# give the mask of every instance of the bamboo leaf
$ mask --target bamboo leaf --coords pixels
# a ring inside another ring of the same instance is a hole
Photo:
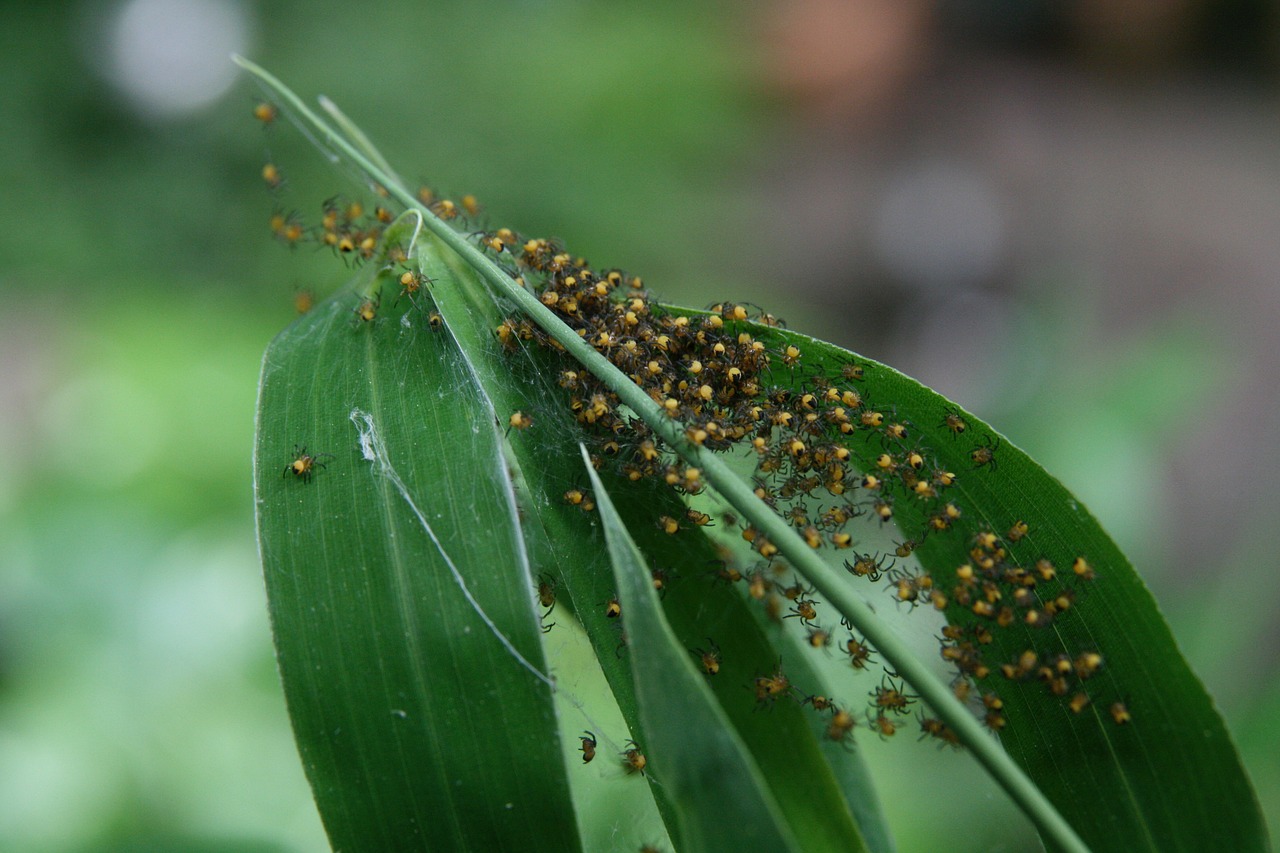
[[[537,626],[529,595],[530,579],[490,407],[450,339],[401,323],[409,306],[363,323],[351,311],[385,284],[385,276],[363,276],[279,335],[263,359],[255,471],[260,543],[279,664],[299,749],[333,847],[344,850],[577,849],[576,828]],[[316,461],[302,477],[290,466],[302,456],[299,445]]]
[[[853,550],[861,576],[890,569],[900,603],[934,602],[954,627],[945,653],[986,692],[986,722],[999,731],[1008,754],[997,746],[963,702],[878,618],[855,580],[841,574],[772,509],[791,498],[769,491],[784,478],[763,476],[749,484],[627,376],[501,268],[395,182],[361,135],[353,147],[262,71],[242,62],[270,85],[320,133],[321,139],[419,217],[419,222],[453,253],[437,252],[459,280],[462,266],[472,268],[504,312],[521,311],[592,374],[747,522],[757,551],[769,543],[838,612],[861,633],[937,717],[934,729],[965,745],[1035,822],[1049,846],[1056,849],[1197,849],[1225,844],[1232,849],[1266,849],[1267,841],[1255,799],[1213,705],[1179,654],[1148,592],[1099,526],[1057,482],[978,419],[890,369],[792,332],[746,322],[729,308],[710,318],[766,344],[790,369],[771,369],[769,380],[793,390],[779,393],[803,417],[806,410],[843,421],[840,443],[854,467],[870,475],[858,485],[818,480],[834,497],[859,487],[851,512],[870,511],[904,531],[897,557]],[[600,574],[575,566],[559,574],[592,641],[630,726],[648,736],[646,660],[610,664],[603,653],[609,631],[587,602],[599,594]],[[562,476],[563,460],[541,465],[516,443],[517,478],[527,483],[540,535],[529,536],[538,566],[549,565],[556,542],[547,532],[582,527],[554,503],[555,488],[538,474],[544,467]],[[660,662],[691,639],[676,608],[647,609],[646,635]],[[893,691],[877,698],[880,731],[892,734],[892,717],[910,702]],[[641,519],[621,513],[646,558],[663,549]],[[658,804],[670,826],[685,827],[683,804],[658,791]],[[766,758],[742,719],[730,717],[752,762]],[[560,415],[542,448],[558,446],[574,427]],[[781,814],[790,815],[786,791],[766,773]],[[691,530],[685,567],[706,536]],[[797,437],[786,452],[797,461],[809,451]],[[680,701],[705,699],[705,684],[700,688]],[[494,388],[511,386],[490,368]],[[477,288],[465,297],[489,305]],[[472,381],[482,372],[464,359]],[[848,537],[835,547],[857,549]],[[911,568],[917,557],[928,573]]]
[[[431,234],[422,233],[414,243],[413,266],[427,283],[432,306],[439,311],[442,332],[456,341],[471,370],[479,377],[502,420],[520,411],[533,421],[527,429],[508,431],[507,462],[520,488],[523,539],[538,585],[550,584],[555,602],[545,621],[549,629],[568,612],[586,632],[629,730],[640,730],[630,670],[615,652],[618,642],[615,622],[604,615],[602,604],[614,593],[603,536],[595,517],[565,503],[563,492],[585,484],[576,457],[577,428],[564,408],[547,404],[558,395],[549,387],[548,364],[511,359],[493,334],[503,315],[475,272]],[[657,812],[658,804],[669,814],[667,802],[660,797],[656,805],[646,785],[630,785],[626,796],[619,796],[616,779],[579,773],[574,780],[577,797],[591,797],[580,790],[584,785],[605,790],[613,804],[603,811],[623,810],[630,816],[624,832],[647,843],[666,834]],[[632,735],[628,732],[597,731],[604,750],[619,747]],[[588,726],[603,728],[576,708],[573,715],[582,718],[574,732]],[[613,831],[610,843],[622,843]],[[638,798],[640,805],[621,801]]]
[[[647,739],[641,752],[633,747],[646,763],[642,769],[659,776],[675,811],[675,834],[681,851],[736,851],[745,847],[780,851],[800,849],[755,763],[663,615],[649,570],[583,449],[584,461],[595,490],[627,628],[640,713]]]
[[[353,145],[330,128],[274,77],[239,57],[235,60],[252,72],[322,137],[318,144],[334,146],[390,196],[422,216],[422,223],[480,274],[498,297],[510,300],[564,350],[601,381],[667,445],[705,476],[706,481],[768,541],[855,627],[871,641],[886,660],[913,686],[1053,843],[1072,850],[1086,849],[1076,833],[1014,762],[987,739],[983,731],[953,694],[875,615],[873,610],[846,588],[841,578],[807,548],[806,543],[719,458],[686,436],[682,427],[649,395],[495,263],[373,163]]]
[[[758,328],[753,331],[776,347],[797,346],[806,362],[805,383],[823,375],[835,385],[851,385],[911,431],[910,445],[926,456],[926,471],[954,471],[957,480],[946,495],[963,514],[947,531],[930,531],[930,502],[897,498],[893,515],[904,537],[921,540],[914,552],[938,588],[948,594],[957,586],[956,567],[974,564],[974,536],[993,533],[1014,563],[1032,570],[1040,559],[1055,565],[1059,579],[1037,584],[1034,607],[1015,607],[1016,623],[1002,630],[952,599],[945,613],[952,625],[990,625],[992,641],[982,654],[992,673],[978,683],[1004,700],[1002,742],[1093,850],[1264,850],[1270,848],[1258,803],[1220,716],[1180,652],[1148,589],[1097,521],[1055,478],[978,418],[897,371],[824,342],[782,329]],[[1068,677],[1064,696],[1055,696],[1044,678],[1006,679],[999,668],[1032,649],[1042,665],[1062,655],[1074,661],[1084,652],[1098,652],[1104,661],[1090,678]],[[1064,594],[1075,599],[1044,628],[1029,627],[1027,614]],[[849,444],[864,470],[881,471],[875,462],[886,446],[857,440]],[[1081,557],[1098,579],[1088,582],[1071,569]],[[851,384],[842,371],[849,364],[861,365],[864,379]],[[1070,701],[1083,695],[1089,703],[1077,714]],[[1117,724],[1118,703],[1132,719]],[[888,446],[900,459],[908,444]],[[990,447],[992,462],[975,464],[974,453],[980,462]]]
[[[565,470],[582,433],[562,403],[562,392],[549,377],[556,376],[555,363],[533,351],[516,358],[497,344],[493,331],[505,316],[470,266],[426,234],[417,243],[417,267],[425,277],[437,280],[430,290],[448,329],[460,342],[501,412],[523,409],[534,418],[532,427],[511,435],[512,466],[519,471],[525,512],[524,533],[534,567],[557,584],[557,607],[570,609],[592,639],[596,654],[635,739],[644,737],[632,666],[633,652],[620,645],[617,621],[606,615],[603,604],[617,593],[596,515],[566,505],[561,493],[570,488],[587,489],[586,477]],[[813,730],[799,707],[784,705],[763,716],[740,686],[776,665],[777,653],[735,591],[696,577],[671,577],[664,611],[687,649],[707,644],[711,632],[732,652],[715,686],[728,715],[763,771],[791,826],[805,826],[804,848],[818,850],[859,844],[857,824],[870,827],[879,852],[893,849],[884,818],[862,761],[855,753],[839,749],[824,763],[818,740],[824,724]],[[710,564],[717,557],[714,544],[689,530],[678,542],[656,530],[651,519],[664,512],[680,514],[684,507],[668,490],[609,477],[609,487],[632,535],[654,565],[679,566],[681,574]],[[672,821],[678,807],[658,788],[663,814]]]
[[[791,655],[774,623],[764,628],[756,617],[757,603],[719,580],[708,568],[724,555],[715,542],[695,528],[670,536],[653,525],[655,508],[664,505],[623,479],[606,485],[616,511],[650,567],[671,567],[671,576],[664,581],[663,614],[691,661],[704,649],[719,652],[719,673],[706,681],[721,710],[747,748],[803,850],[857,849],[892,850],[893,846],[879,802],[859,753],[851,747],[852,736],[838,744],[825,736],[832,716],[805,705],[801,696],[813,693],[818,680],[803,658]],[[754,694],[756,679],[772,677],[782,668],[782,648],[787,648],[785,671],[790,694],[781,701],[759,702]],[[642,654],[628,645],[628,660]],[[624,613],[622,626],[630,633],[629,623]]]

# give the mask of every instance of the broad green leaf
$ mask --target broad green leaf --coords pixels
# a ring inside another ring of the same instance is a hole
[[[641,755],[647,762],[642,769],[658,778],[675,810],[675,835],[681,851],[736,851],[741,849],[798,850],[798,844],[759,771],[699,672],[665,619],[650,572],[589,461],[584,459],[596,493],[628,635],[639,707],[646,737]]]
[[[282,332],[265,355],[260,395],[255,474],[260,544],[279,664],[299,749],[332,845],[340,850],[573,850],[579,844],[545,666],[514,503],[501,458],[494,413],[450,338],[411,321],[407,302],[365,323],[352,311],[385,277],[364,276]],[[308,480],[293,474],[296,444],[319,458]]]
[[[892,572],[901,604],[931,599],[973,642],[964,664],[983,690],[998,689],[1004,706],[991,704],[987,715],[1014,759],[998,748],[947,686],[878,618],[853,579],[841,575],[752,491],[752,485],[666,415],[660,406],[462,235],[434,217],[370,158],[329,129],[264,72],[255,70],[356,166],[412,210],[457,257],[442,254],[457,280],[460,265],[472,267],[507,312],[523,312],[608,387],[761,535],[857,629],[1033,819],[1052,848],[1112,850],[1198,848],[1226,843],[1234,849],[1263,849],[1267,843],[1255,801],[1219,718],[1178,652],[1147,591],[1095,521],[1051,478],[987,427],[926,389],[887,368],[801,335],[724,318],[729,328],[750,331],[784,357],[767,380],[816,395],[797,410],[837,414],[829,400],[844,399],[852,425],[841,441],[859,469],[877,476],[864,482],[851,507],[892,519],[904,533],[899,558],[919,558],[929,577],[846,540],[833,543]],[[537,571],[551,570],[560,543],[552,533],[591,529],[554,499],[559,487],[539,472],[563,476],[564,411],[551,418],[547,438],[514,467],[534,517],[527,538]],[[643,705],[631,681],[645,662],[606,660],[611,628],[600,610],[601,574],[587,558],[555,572],[593,644],[629,727],[646,737]],[[663,546],[646,522],[664,505],[648,493],[635,516],[609,482],[631,536],[652,565]],[[716,697],[790,820],[785,777],[765,769],[767,756],[727,696]],[[668,562],[692,576],[709,543],[701,530],[689,530]],[[682,621],[679,608],[665,602],[662,609],[680,643],[691,649],[701,620]],[[782,478],[764,475],[756,491],[772,504],[785,506],[789,496],[771,491]],[[679,825],[680,806],[658,788],[657,801],[669,825]],[[1057,566],[1058,577],[1035,567],[1040,559]],[[828,484],[834,496],[860,487]],[[1012,683],[1001,680],[1001,667],[1010,668]],[[497,405],[498,421],[510,406]],[[513,459],[523,458],[517,439]]]
[[[709,449],[692,440],[662,405],[525,288],[513,274],[482,253],[468,238],[441,219],[362,151],[323,122],[299,98],[262,69],[237,56],[236,61],[248,69],[299,115],[302,122],[321,134],[320,145],[332,146],[368,177],[380,191],[420,216],[422,224],[473,268],[490,287],[536,323],[556,347],[565,350],[617,397],[617,404],[638,415],[649,431],[695,470],[760,533],[760,543],[770,542],[832,604],[848,623],[860,630],[909,684],[921,693],[938,715],[1053,842],[1073,850],[1085,849],[1082,840],[1026,775],[1005,753],[994,747],[955,695],[875,616],[875,610],[849,591],[831,567],[809,550],[799,535],[754,491]],[[506,339],[517,340],[509,324],[504,324]],[[440,208],[448,219],[455,215],[456,205],[452,208]]]
[[[632,381],[529,292],[513,281],[510,274],[442,220],[356,148],[320,120],[301,101],[267,73],[243,60],[237,60],[267,84],[332,146],[342,153],[389,195],[419,214],[423,224],[479,273],[490,287],[533,319],[559,348],[563,348],[599,379],[669,447],[674,449],[692,468],[704,473],[705,480],[761,534],[760,542],[772,541],[808,582],[812,583],[854,627],[858,628],[892,666],[935,708],[936,712],[1048,835],[1069,849],[1084,849],[1077,835],[1025,775],[1005,754],[991,745],[980,728],[954,696],[876,617],[873,609],[847,589],[836,572],[810,551],[798,535],[711,451],[690,440],[680,424],[672,420],[656,400]],[[508,323],[505,338],[514,339]]]
[[[1043,601],[1064,590],[1076,592],[1074,604],[1045,628],[1027,627],[1023,608],[1015,625],[991,631],[995,642],[983,653],[993,673],[979,684],[1001,696],[1007,723],[1000,740],[1094,850],[1266,850],[1269,844],[1257,801],[1221,719],[1206,691],[1185,662],[1148,589],[1096,520],[1058,481],[984,422],[899,372],[826,343],[787,330],[758,328],[752,330],[778,347],[793,344],[802,350],[808,384],[817,373],[839,387],[855,387],[873,405],[909,427],[912,445],[920,448],[930,469],[954,471],[958,481],[946,494],[964,514],[951,530],[922,535],[928,524],[925,502],[898,495],[893,515],[904,537],[923,538],[915,553],[941,590],[952,590],[957,567],[974,562],[970,551],[979,532],[993,531],[1018,563],[1031,568],[1039,558],[1053,561],[1062,580],[1037,587]],[[1096,651],[1105,659],[1099,672],[1087,681],[1072,681],[1069,695],[1055,697],[1041,680],[1011,681],[1000,675],[1000,663],[1013,662],[1029,647],[1044,661],[1054,655]],[[877,471],[875,459],[887,446],[858,440],[848,443],[864,470]],[[955,624],[984,622],[952,599],[945,615]],[[1094,583],[1073,577],[1072,564],[1082,556],[1098,574]],[[975,465],[972,452],[992,445],[995,464]],[[861,364],[866,379],[853,382],[841,375],[845,364]],[[1133,720],[1117,725],[1109,709],[1124,702]],[[1079,692],[1091,700],[1079,714],[1067,702]],[[966,429],[958,434],[947,427],[948,414],[963,419]],[[1008,532],[1019,521],[1028,529],[1019,539]]]

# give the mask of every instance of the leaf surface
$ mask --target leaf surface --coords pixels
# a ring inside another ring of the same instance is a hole
[[[576,827],[548,683],[535,673],[545,671],[529,573],[492,409],[451,340],[409,320],[407,302],[367,323],[356,318],[352,310],[386,281],[369,266],[354,283],[280,333],[265,355],[260,393],[255,471],[260,545],[279,665],[298,746],[333,847],[341,850],[577,849]],[[285,467],[298,457],[295,444],[319,456],[308,482]]]
[[[1051,477],[990,428],[927,389],[890,369],[790,331],[742,323],[788,366],[775,366],[769,381],[805,393],[844,392],[855,426],[841,441],[859,469],[878,478],[840,491],[857,511],[892,519],[905,536],[897,557],[919,559],[929,574],[886,560],[901,604],[932,600],[971,641],[964,665],[984,691],[999,691],[1001,706],[988,699],[988,717],[1024,773],[989,743],[956,701],[833,573],[710,452],[669,421],[653,399],[638,390],[475,247],[419,207],[429,226],[491,285],[517,302],[554,340],[600,376],[658,434],[771,540],[903,673],[1049,836],[1065,846],[1120,850],[1198,849],[1225,845],[1233,849],[1266,849],[1267,841],[1255,800],[1217,712],[1180,655],[1147,590],[1094,519]],[[639,667],[606,664],[606,631],[588,608],[601,582],[599,572],[582,573],[589,560],[573,561],[565,577],[569,593],[633,729],[645,731],[643,704],[624,676]],[[556,490],[544,481],[529,490],[544,532],[566,517],[562,507],[551,510]],[[650,559],[661,547],[622,510],[640,550]],[[559,544],[553,535],[528,538],[545,566]],[[391,185],[379,169],[348,146],[343,149],[376,181]],[[518,480],[543,469],[563,472],[561,462],[519,465]],[[679,808],[658,790],[658,803],[670,825]],[[705,537],[691,530],[684,567]],[[765,476],[759,487],[772,502],[777,480]],[[674,608],[664,608],[676,635],[682,634]],[[409,193],[392,185],[393,195],[413,206]],[[788,452],[796,460],[807,451],[801,446]],[[888,554],[862,554],[883,564]],[[328,141],[346,145],[329,131]]]
[[[1199,680],[1190,670],[1146,586],[1094,517],[1051,475],[985,423],[924,386],[889,367],[795,332],[761,327],[752,330],[778,350],[790,344],[803,351],[804,381],[812,386],[815,374],[838,387],[855,387],[871,409],[907,426],[909,438],[901,443],[857,439],[848,443],[863,471],[882,472],[875,461],[885,451],[901,460],[911,448],[924,455],[924,472],[951,471],[957,480],[944,494],[963,514],[946,532],[929,529],[938,502],[917,499],[900,487],[894,498],[894,519],[904,537],[918,540],[915,554],[940,589],[950,594],[955,590],[957,567],[974,564],[975,536],[994,532],[1010,562],[1030,569],[1042,558],[1056,566],[1057,580],[1036,585],[1036,607],[1015,607],[1016,623],[1002,629],[951,599],[945,614],[954,625],[989,625],[993,640],[982,653],[992,673],[978,683],[1003,698],[1006,724],[999,738],[1093,850],[1266,850],[1269,843],[1256,798],[1222,720]],[[1043,679],[1008,680],[999,669],[1030,648],[1042,664],[1059,655],[1102,654],[1103,664],[1091,678],[1067,678],[1068,694],[1056,697]],[[1046,627],[1028,627],[1026,614],[1066,592],[1074,601]],[[1097,579],[1087,582],[1071,569],[1079,557],[1085,560]],[[1112,715],[1113,704],[1122,702],[1132,721],[1118,725]],[[861,365],[864,379],[852,381],[842,374],[849,364]],[[989,448],[995,463],[977,464],[972,454]],[[1068,702],[1081,693],[1089,704],[1075,713]],[[947,417],[962,419],[964,432],[952,432]],[[1025,535],[1009,533],[1019,521],[1026,525]]]
[[[645,771],[659,776],[675,812],[675,833],[680,849],[694,853],[752,848],[783,851],[800,849],[757,766],[692,661],[665,618],[646,560],[637,548],[589,461],[587,469],[595,488],[627,630],[640,713],[647,739],[640,754],[646,757]]]
[[[606,616],[604,603],[618,593],[597,514],[566,505],[562,492],[571,488],[592,492],[576,458],[581,433],[554,378],[572,362],[534,351],[509,352],[497,343],[494,331],[505,315],[474,271],[447,248],[424,234],[418,244],[417,261],[423,273],[436,281],[431,290],[449,329],[463,344],[501,413],[520,408],[534,418],[532,427],[511,435],[511,464],[520,474],[525,537],[535,568],[557,583],[557,608],[570,608],[591,639],[599,662],[636,739],[646,733],[635,689],[634,662],[644,659],[623,643],[619,621]],[[673,575],[664,594],[664,613],[687,650],[707,644],[710,633],[731,650],[723,675],[713,686],[725,713],[750,751],[792,826],[803,826],[802,849],[858,849],[860,824],[876,842],[875,851],[893,850],[880,805],[860,757],[850,750],[824,754],[802,709],[782,703],[769,714],[759,713],[744,685],[776,665],[777,652],[736,591],[713,583],[709,568],[718,554],[713,543],[694,528],[674,538],[659,532],[653,521],[662,514],[680,514],[685,507],[670,491],[651,482],[632,483],[604,469],[601,474],[632,537],[651,564],[672,567]],[[681,809],[663,788],[656,789],[658,804],[670,822]]]

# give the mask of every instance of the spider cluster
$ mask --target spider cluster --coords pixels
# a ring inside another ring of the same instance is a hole
[[[1097,699],[1089,685],[1106,664],[1098,649],[1066,649],[1053,627],[1071,615],[1082,590],[1098,576],[1085,556],[1061,571],[1046,558],[1010,552],[1031,542],[1029,525],[1019,519],[1002,536],[966,520],[960,480],[998,472],[1001,439],[972,428],[958,409],[941,409],[927,422],[915,424],[875,397],[875,364],[807,357],[777,318],[748,303],[720,302],[698,312],[667,307],[651,294],[640,277],[619,269],[594,267],[553,240],[527,237],[510,229],[481,227],[479,205],[471,195],[449,200],[422,186],[417,200],[459,231],[655,401],[692,443],[713,452],[738,454],[751,465],[756,495],[782,516],[811,548],[842,552],[844,569],[858,582],[882,583],[899,607],[929,606],[946,615],[939,653],[956,671],[955,690],[994,731],[1004,727],[1003,702],[995,692],[973,693],[997,678],[1038,684],[1079,715]],[[702,472],[676,455],[607,385],[564,355],[562,346],[524,315],[511,314],[494,328],[495,339],[510,353],[537,349],[549,360],[566,409],[584,432],[595,468],[611,467],[630,481],[655,481],[686,497],[704,491]],[[834,644],[857,670],[868,668],[875,652],[852,632],[841,642],[820,621],[821,601],[794,576],[767,535],[725,513],[716,532],[739,534],[756,556],[753,565],[720,564],[711,578],[740,587],[774,621],[793,618],[803,625],[808,645],[827,654]],[[917,700],[889,675],[869,695],[863,716],[823,696],[799,693],[780,668],[747,684],[762,708],[787,697],[826,715],[826,737],[844,743],[861,721],[882,737],[893,736],[913,709],[923,736],[956,745],[955,732],[916,706]],[[333,198],[322,204],[318,224],[308,227],[297,212],[275,211],[269,228],[287,246],[311,241],[357,263],[374,257],[392,213],[387,206]],[[903,561],[936,537],[948,537],[968,561],[937,577]],[[896,525],[906,537],[892,552],[859,551],[853,521]],[[654,518],[655,527],[671,536],[715,523],[710,515],[691,507]],[[1013,660],[992,651],[1002,630],[1034,638]],[[968,468],[958,473],[939,461],[937,442],[959,442]],[[555,582],[543,575],[535,589],[545,631],[555,600]],[[693,656],[708,677],[720,671],[723,652],[712,640]],[[397,282],[415,308],[426,278],[406,265]],[[596,506],[589,492],[575,486],[563,493],[564,503],[590,513]],[[524,432],[537,421],[538,411],[511,413],[507,432]],[[375,297],[356,306],[357,324],[374,320],[383,306]],[[1130,722],[1126,704],[1112,700],[1109,713],[1117,725]],[[271,164],[263,176],[275,194],[284,183],[278,169]],[[386,253],[391,265],[408,264],[403,251],[392,246]],[[607,603],[606,616],[623,622],[615,598]],[[655,588],[664,593],[671,576],[655,573]],[[628,759],[632,771],[644,772],[643,758]],[[438,327],[440,315],[430,312],[428,323]]]

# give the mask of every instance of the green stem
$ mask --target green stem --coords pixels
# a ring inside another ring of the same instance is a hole
[[[380,170],[393,179],[396,184],[400,184],[400,178],[378,150],[359,127],[347,117],[345,113],[331,100],[324,96],[320,96],[318,100],[321,106],[330,116],[350,141],[354,143]]]
[[[496,290],[512,300],[588,370],[607,384],[649,427],[690,464],[699,468],[704,479],[735,509],[770,540],[810,584],[815,587],[857,629],[948,726],[1052,843],[1061,850],[1088,852],[1088,848],[1048,799],[946,685],[855,595],[842,576],[811,549],[794,529],[754,494],[753,490],[713,453],[687,440],[683,429],[647,393],[572,330],[534,296],[461,235],[437,217],[402,186],[318,118],[294,93],[256,64],[237,56],[233,60],[264,82],[356,164],[406,206],[422,213],[426,227],[477,271]]]

